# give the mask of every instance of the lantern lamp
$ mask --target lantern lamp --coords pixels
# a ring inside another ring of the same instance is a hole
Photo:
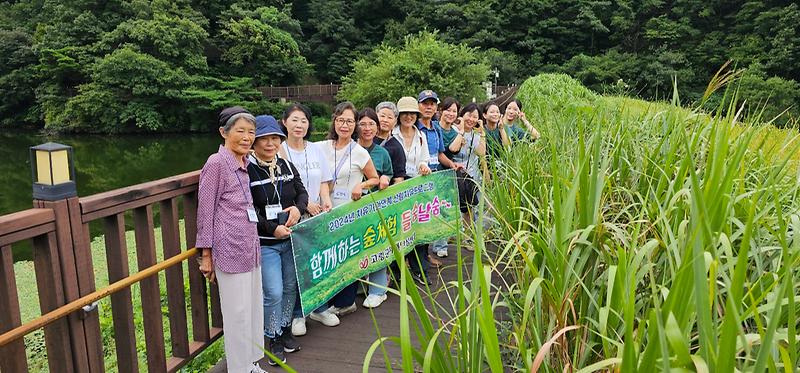
[[[73,148],[69,146],[56,143],[50,142],[43,144],[31,147],[30,151],[33,185],[33,198],[40,200],[53,201],[72,197],[77,195],[74,173],[73,152]]]

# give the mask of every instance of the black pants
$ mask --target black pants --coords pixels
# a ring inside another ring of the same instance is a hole
[[[416,245],[413,251],[407,254],[409,264],[409,268],[412,273],[418,274],[422,274],[424,273],[427,278],[428,271],[430,264],[428,256],[428,252],[429,244],[422,245]]]
[[[347,307],[355,303],[358,283],[358,280],[344,288],[338,293],[333,297],[331,301],[332,305],[338,308],[342,308]]]

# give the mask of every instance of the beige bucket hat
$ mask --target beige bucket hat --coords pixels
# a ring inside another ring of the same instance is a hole
[[[414,97],[410,97],[401,97],[397,103],[397,108],[399,113],[408,112],[420,113],[418,103]]]

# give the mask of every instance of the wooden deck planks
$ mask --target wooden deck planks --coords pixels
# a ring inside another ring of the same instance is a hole
[[[307,319],[307,334],[301,337],[297,337],[302,346],[302,350],[287,355],[287,362],[292,368],[301,373],[332,372],[342,373],[351,372],[361,372],[366,353],[378,336],[374,326],[372,316],[368,309],[360,307],[365,295],[359,295],[357,299],[358,309],[355,313],[343,316],[338,327],[326,327],[313,320]],[[376,319],[379,323],[381,336],[389,336],[396,337],[400,335],[400,325],[399,298],[391,293],[388,298],[380,307],[373,310]],[[449,257],[442,259],[443,265],[434,283],[438,286],[444,282],[456,281],[456,262],[455,247],[451,244]],[[387,341],[385,346],[395,372],[399,371],[401,355],[400,348],[395,342]],[[369,372],[387,372],[386,366],[380,347],[374,354],[370,362]],[[465,281],[469,279],[473,253],[462,249]],[[259,365],[271,373],[286,371],[278,367],[269,366],[264,358]],[[208,372],[218,373],[227,372],[224,359]],[[438,292],[435,299],[441,303],[448,303],[448,298],[444,292]],[[435,273],[436,269],[432,268],[430,273]],[[412,327],[411,335],[415,334]]]

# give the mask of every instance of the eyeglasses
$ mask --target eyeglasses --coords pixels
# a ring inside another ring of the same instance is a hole
[[[338,118],[335,120],[335,124],[339,125],[343,125],[345,124],[349,125],[353,125],[356,123],[355,120],[351,119]]]

